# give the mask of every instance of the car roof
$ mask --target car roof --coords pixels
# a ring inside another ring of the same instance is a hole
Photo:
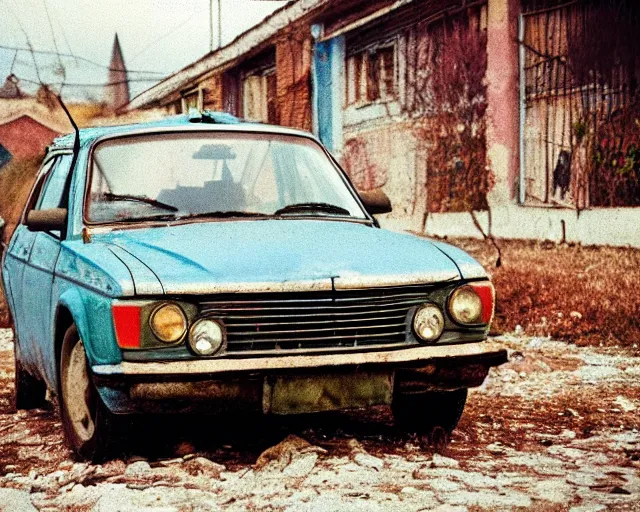
[[[279,134],[303,136],[317,140],[313,135],[308,132],[279,126],[246,121],[224,112],[203,111],[199,116],[185,115],[169,116],[160,120],[140,123],[86,128],[80,129],[80,145],[85,146],[104,137],[115,137],[129,135],[166,132],[199,131],[230,131]],[[71,133],[55,139],[48,151],[73,148],[75,138],[75,134]]]

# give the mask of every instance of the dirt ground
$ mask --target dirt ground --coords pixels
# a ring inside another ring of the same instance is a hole
[[[501,266],[496,267],[497,251],[489,242],[471,239],[455,239],[449,241],[474,256],[491,275],[497,292],[496,315],[491,328],[497,333],[508,333],[517,329],[528,335],[546,336],[583,345],[632,346],[640,340],[640,296],[635,288],[640,278],[640,250],[627,247],[583,246],[576,244],[556,244],[552,242],[516,240],[497,240],[501,253]]]
[[[463,418],[449,445],[435,447],[395,428],[388,409],[281,419],[200,417],[150,418],[132,426],[127,456],[98,466],[74,462],[63,442],[60,423],[54,409],[12,412],[13,372],[11,332],[0,329],[0,510],[139,511],[261,510],[536,510],[551,511],[640,510],[640,352],[636,349],[581,347],[539,338],[512,335],[495,338],[509,350],[510,362],[493,371],[483,386],[471,393]]]

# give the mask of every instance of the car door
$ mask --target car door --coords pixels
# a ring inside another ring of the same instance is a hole
[[[17,348],[20,349],[26,343],[19,343],[28,324],[28,320],[23,314],[23,281],[25,268],[28,264],[32,247],[37,234],[29,231],[24,222],[26,212],[22,217],[22,222],[17,225],[4,255],[3,272],[3,282],[8,300],[12,311],[13,321],[17,336]],[[25,213],[36,200],[46,177],[51,170],[56,161],[55,155],[46,155],[42,164],[25,209]],[[26,365],[29,366],[32,360],[31,356],[32,352],[27,346],[21,353],[21,360],[23,351]]]
[[[44,354],[50,352],[49,347],[53,342],[53,311],[51,298],[54,270],[60,251],[61,233],[57,231],[35,233],[29,256],[28,263],[25,267],[22,280],[22,316],[24,320],[21,330],[21,350],[29,353],[29,359],[40,369],[44,367]],[[63,198],[72,157],[70,154],[64,154],[56,157],[54,164],[44,179],[41,190],[33,204],[34,211],[68,206],[61,204]]]

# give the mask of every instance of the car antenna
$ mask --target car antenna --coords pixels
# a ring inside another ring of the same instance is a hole
[[[75,137],[73,147],[73,155],[71,164],[70,168],[72,171],[75,166],[79,152],[80,146],[80,134],[79,129],[74,119],[63,100],[59,93],[56,97],[60,105],[68,119],[74,130]],[[71,176],[71,172],[70,172],[68,176]]]
[[[80,132],[78,126],[59,93],[56,97],[58,101],[74,130],[74,140],[72,154],[72,160],[70,165],[69,172],[67,175],[63,192],[60,204],[63,205],[68,205],[71,183],[74,171],[79,154],[80,148]],[[66,236],[66,233],[61,233],[62,236]],[[84,232],[83,234],[83,239],[85,239]]]

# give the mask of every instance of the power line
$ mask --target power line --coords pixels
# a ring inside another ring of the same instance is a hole
[[[6,2],[4,2],[4,3],[6,7],[17,22],[20,29],[27,40],[28,41],[29,39],[25,29],[21,22],[20,18],[17,16],[15,12],[10,5]],[[4,0],[0,0],[1,4]]]
[[[111,71],[123,71],[120,69],[112,68],[89,59],[71,54],[63,53],[58,53],[53,51],[41,50],[36,50],[28,48],[5,45],[0,45],[0,49],[11,51],[23,52],[27,52],[36,54],[51,55],[77,59],[108,70]],[[165,73],[156,71],[140,70],[127,70],[128,73],[147,74],[152,74],[165,76]]]
[[[66,77],[66,73],[60,54],[52,22],[50,14],[48,9],[47,0],[42,0],[43,5],[49,25],[54,46],[56,55],[57,53],[58,60],[63,77]]]
[[[61,83],[43,83],[35,53],[41,54],[56,55],[62,66],[61,57],[63,56],[84,61],[109,70],[114,69],[109,66],[105,66],[89,59],[69,54],[61,54],[58,49],[50,18],[49,19],[50,26],[54,38],[55,52],[40,50],[34,50],[30,40],[29,36],[19,18],[9,5],[5,1],[5,4],[17,22],[26,40],[27,47],[18,47],[6,45],[0,45],[0,49],[3,49],[15,52],[13,66],[19,52],[27,52],[31,55],[36,75],[37,81],[14,75],[20,81],[37,85],[48,89],[53,86],[57,86],[61,89],[58,95],[58,100],[63,104],[59,94],[65,86],[72,87],[98,87],[103,88],[123,84],[128,84],[132,82],[156,82],[161,78],[130,78],[120,81],[108,83],[66,83],[66,75]],[[134,73],[145,73],[163,75],[164,79],[164,74],[159,72],[143,71],[130,71]],[[43,1],[46,8],[46,0]],[[119,69],[116,71],[123,71]]]
[[[28,51],[31,55],[36,74],[38,80],[37,84],[42,86],[43,85],[41,78],[37,61],[35,57],[29,36],[26,30],[22,24],[20,19],[10,5],[5,1],[5,5],[17,22],[26,40],[28,48],[22,51]],[[18,50],[14,48],[15,52],[15,56],[17,59]],[[13,63],[11,68],[15,63],[15,58]]]
[[[132,57],[131,61],[135,60],[135,59],[142,54],[152,46],[174,33],[185,25],[195,17],[197,13],[193,13],[191,16],[172,28],[167,32],[162,35],[149,43],[141,50]]]
[[[74,53],[71,47],[67,37],[66,32],[63,25],[57,16],[54,16],[55,20],[59,28],[62,33],[63,38],[66,45],[70,54],[72,55],[76,62],[76,64],[78,63],[78,59]]]
[[[33,51],[32,48],[30,52],[31,54],[38,81],[40,85],[44,85],[41,79],[40,71]],[[31,49],[31,44],[28,40],[28,44]]]
[[[14,70],[15,65],[17,60],[18,53],[19,52],[15,51],[10,70],[9,75],[12,75]]]
[[[15,75],[18,80],[28,83],[39,85],[57,86],[72,87],[101,87],[101,88],[118,85],[126,83],[137,82],[146,82],[146,83],[158,81],[162,79],[150,78],[131,79],[113,82],[103,83],[74,83],[58,82],[46,84],[39,80],[37,81]]]

